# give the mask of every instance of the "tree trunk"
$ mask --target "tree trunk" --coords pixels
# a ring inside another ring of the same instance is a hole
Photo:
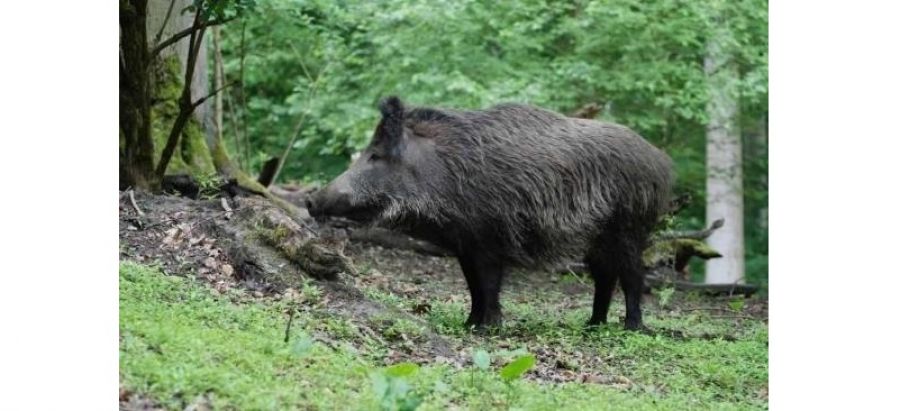
[[[166,168],[166,174],[211,175],[215,172],[214,163],[207,142],[214,129],[210,102],[205,102],[194,109],[192,116],[180,120],[179,115],[183,88],[189,52],[190,37],[186,37],[161,50],[157,61],[151,62],[152,92],[155,103],[152,108],[153,120],[153,139],[156,150],[154,156],[157,165],[162,156],[170,133],[177,122],[186,122],[177,145],[168,149],[174,151]],[[151,48],[156,44],[191,26],[194,20],[194,14],[180,12],[192,4],[192,0],[175,0],[173,5],[172,0],[148,0],[147,32],[152,40]],[[203,39],[197,50],[197,57],[190,83],[189,101],[196,101],[209,94],[206,43]],[[171,15],[167,17],[171,5]]]
[[[741,135],[738,125],[739,77],[736,65],[728,49],[728,44],[733,44],[730,30],[724,18],[717,16],[716,25],[708,42],[704,67],[708,83],[709,101],[707,107],[709,122],[707,126],[707,196],[706,217],[708,223],[721,218],[725,218],[725,225],[709,237],[708,245],[722,254],[722,258],[707,260],[705,282],[709,284],[723,284],[744,283],[744,249]]]
[[[768,116],[766,115],[759,120],[757,137],[758,139],[757,145],[760,156],[768,156]],[[762,231],[768,231],[768,202],[759,209],[759,212],[757,218],[757,223]],[[766,190],[768,186],[768,174],[764,173],[761,177],[762,181]]]
[[[120,104],[119,111],[120,133],[120,189],[130,186],[136,188],[152,190],[156,188],[159,182],[153,172],[153,162],[154,146],[151,137],[151,125],[149,73],[146,69],[151,59],[147,49],[147,1],[129,0],[120,3],[120,41],[119,82]]]
[[[225,149],[210,110],[205,108],[209,103],[206,56],[202,29],[193,32],[197,37],[196,41],[173,36],[192,26],[195,16],[180,12],[195,2],[188,0],[121,0],[120,5],[120,188],[133,187],[156,191],[160,189],[163,171],[169,174],[208,175],[215,172],[244,191],[262,195],[295,218],[308,217],[308,213],[275,196],[233,164]],[[190,116],[183,116],[185,103],[201,103]],[[170,138],[174,126],[185,125],[178,139]],[[185,73],[192,73],[189,93],[184,93]],[[165,166],[158,159],[171,156],[171,163]],[[169,44],[157,54],[154,49],[162,43]],[[198,56],[190,65],[189,54]],[[191,43],[198,45],[189,53]],[[178,140],[177,146],[167,143]]]
[[[217,91],[224,86],[224,72],[223,61],[221,51],[221,31],[219,27],[215,27],[212,32],[213,36],[213,43],[214,53],[213,57],[214,77],[214,86]],[[220,92],[215,95],[213,108],[214,130],[211,132],[216,135],[214,140],[223,141],[223,124],[224,102],[223,96],[225,92]]]

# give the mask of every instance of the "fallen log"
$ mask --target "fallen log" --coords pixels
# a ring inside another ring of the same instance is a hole
[[[682,231],[666,232],[660,233],[654,236],[654,241],[657,241],[673,239],[685,239],[702,240],[708,237],[716,230],[724,226],[724,219],[717,219],[707,229],[694,231]]]
[[[709,284],[695,283],[688,281],[673,279],[677,277],[676,273],[668,267],[663,267],[650,270],[645,277],[644,282],[644,293],[650,294],[652,289],[673,288],[679,291],[696,291],[702,294],[714,296],[727,295],[742,295],[748,298],[758,291],[759,287],[749,284]],[[561,265],[556,271],[561,274],[574,274],[589,277],[590,275],[588,268],[584,263],[570,263]]]
[[[707,295],[717,296],[726,295],[730,296],[737,295],[742,295],[746,298],[751,296],[758,291],[758,287],[750,284],[706,284],[694,283],[686,281],[674,281],[653,276],[647,276],[645,279],[645,292],[649,293],[651,289],[660,288],[674,288],[679,291],[683,291],[687,292],[694,291]]]

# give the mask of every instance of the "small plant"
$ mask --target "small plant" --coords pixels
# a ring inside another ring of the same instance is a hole
[[[511,404],[513,397],[513,388],[512,383],[520,378],[530,369],[535,365],[536,360],[533,354],[527,354],[519,357],[506,365],[499,371],[499,375],[507,387],[507,404]]]
[[[339,318],[326,318],[323,322],[325,328],[329,334],[336,338],[343,339],[347,339],[354,338],[358,333],[356,326],[348,320]]]
[[[295,340],[291,347],[291,353],[299,357],[304,357],[310,352],[314,345],[314,341],[308,334],[304,332]]]
[[[403,309],[403,299],[395,294],[372,287],[364,287],[362,290],[366,297],[385,304],[399,309]]]
[[[224,182],[224,179],[216,172],[208,174],[200,174],[195,177],[199,189],[198,196],[204,199],[211,199],[216,197],[219,193]]]
[[[389,340],[415,340],[422,336],[424,332],[423,327],[412,321],[400,318],[390,320],[386,319],[381,321],[387,325],[381,333]]]
[[[302,301],[310,305],[313,305],[317,303],[321,300],[322,292],[321,288],[313,283],[312,280],[305,279],[300,290],[300,296]]]
[[[661,288],[663,289],[654,290],[654,294],[655,293],[659,299],[659,306],[663,308],[668,307],[671,301],[671,297],[674,295],[675,289],[674,287]]]
[[[534,366],[536,362],[534,355],[530,354],[526,354],[509,363],[500,370],[499,374],[502,380],[508,384],[520,378],[526,372]]]
[[[480,349],[476,351],[473,355],[473,365],[478,369],[486,372],[489,368],[491,363],[491,359],[489,354],[485,351]]]
[[[475,382],[475,371],[478,370],[485,372],[489,370],[491,362],[490,354],[483,349],[479,349],[473,353],[473,367],[471,371],[471,383],[473,387],[476,387]]]
[[[373,390],[379,400],[379,406],[381,410],[411,411],[417,409],[423,400],[422,396],[415,392],[407,381],[407,378],[412,376],[418,372],[419,366],[413,363],[400,363],[387,367],[382,371],[372,375],[372,382]]]
[[[745,306],[745,302],[743,298],[739,298],[737,299],[731,300],[728,304],[730,309],[736,312],[741,312]]]
[[[586,275],[583,273],[578,273],[570,269],[566,273],[562,274],[559,278],[560,282],[564,284],[572,284],[576,283],[582,285],[588,285],[588,284],[585,278]]]
[[[374,268],[371,264],[367,262],[363,262],[359,267],[358,269],[359,273],[360,276],[364,276],[368,275],[372,272]]]

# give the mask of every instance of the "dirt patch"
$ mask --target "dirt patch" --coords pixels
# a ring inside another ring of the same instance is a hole
[[[222,209],[220,200],[196,201],[180,197],[134,194],[135,202],[141,211],[140,215],[128,200],[121,200],[119,208],[119,248],[120,258],[159,266],[167,274],[192,273],[209,283],[215,290],[222,292],[239,285],[255,291],[260,289],[259,285],[236,272],[232,261],[222,247],[222,240],[209,234],[203,228],[203,224],[218,218],[225,218],[226,211]]]
[[[369,299],[355,285],[356,268],[342,251],[343,243],[340,238],[321,237],[314,221],[295,218],[263,199],[252,197],[218,198],[201,200],[192,200],[180,197],[135,193],[134,198],[140,213],[132,205],[128,195],[121,195],[119,219],[120,258],[160,266],[166,273],[176,275],[193,275],[209,284],[219,292],[238,287],[259,298],[278,298],[311,282],[324,289],[326,303],[321,308],[326,314],[345,319],[355,324],[358,330],[380,330],[378,318],[398,317],[421,324],[421,320]],[[456,358],[456,353],[448,342],[430,330],[417,336],[416,350],[401,351],[392,357],[397,360],[422,360],[426,358]],[[361,351],[365,351],[364,342],[351,339]]]

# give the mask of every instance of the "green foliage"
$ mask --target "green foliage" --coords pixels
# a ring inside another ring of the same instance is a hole
[[[243,15],[253,10],[256,6],[256,0],[213,0],[209,1],[199,0],[193,0],[192,4],[186,7],[184,10],[192,12],[197,9],[198,5],[201,6],[202,15],[205,20],[225,20]]]
[[[354,407],[371,397],[356,390],[357,382],[365,379],[367,371],[358,369],[359,360],[343,352],[336,353],[309,338],[309,331],[296,327],[292,345],[283,343],[285,322],[283,305],[232,304],[227,297],[213,296],[208,290],[188,279],[168,276],[148,267],[125,263],[120,266],[119,277],[120,310],[119,315],[120,344],[119,363],[122,382],[130,391],[157,399],[167,409],[185,409],[185,401],[206,393],[214,393],[213,409],[275,409],[339,407]],[[301,387],[317,386],[317,396],[307,397]]]
[[[373,374],[372,379],[372,388],[379,401],[379,409],[386,411],[411,411],[417,409],[423,400],[421,395],[412,390],[410,383],[402,376],[395,376],[391,375],[387,372]]]
[[[119,363],[121,384],[129,393],[158,401],[163,409],[186,409],[197,396],[209,396],[212,409],[498,409],[518,408],[532,410],[558,409],[585,410],[605,409],[664,410],[705,409],[764,409],[767,405],[762,393],[766,390],[768,333],[763,322],[749,322],[742,326],[693,314],[674,317],[647,316],[649,326],[659,329],[681,329],[713,334],[737,333],[737,341],[701,338],[678,339],[627,332],[615,327],[585,334],[582,327],[590,307],[559,322],[558,307],[528,295],[529,304],[510,305],[508,316],[519,320],[501,335],[474,342],[467,333],[465,344],[483,346],[482,354],[474,353],[472,371],[434,364],[418,366],[407,362],[380,368],[381,357],[369,358],[333,341],[350,342],[355,335],[336,328],[309,328],[330,321],[313,310],[297,310],[288,344],[284,342],[285,312],[294,302],[248,298],[240,290],[217,296],[193,279],[166,275],[147,266],[123,262],[119,271]],[[628,388],[589,383],[550,384],[517,379],[506,383],[498,373],[490,373],[490,364],[475,358],[492,356],[504,360],[526,356],[524,335],[534,344],[542,344],[560,352],[575,352],[602,359],[602,375],[623,376],[633,382]],[[621,314],[623,307],[617,302],[611,311]],[[471,371],[482,377],[473,385]],[[572,296],[558,296],[570,303]]]
[[[478,369],[483,371],[487,371],[489,369],[491,362],[490,356],[485,350],[479,349],[473,355],[473,365]]]
[[[521,376],[535,365],[536,360],[534,356],[530,354],[519,357],[503,367],[499,372],[500,377],[506,382],[510,382],[520,378]]]
[[[306,278],[303,282],[300,292],[301,300],[309,304],[314,304],[318,303],[321,299],[322,295],[322,288],[314,284],[312,280]]]
[[[379,403],[382,410],[387,410],[410,411],[415,410],[423,401],[422,396],[412,390],[408,380],[419,371],[419,366],[413,363],[400,363],[388,367],[381,373],[377,373],[373,375],[373,389],[379,399]]]
[[[202,198],[212,198],[219,194],[222,186],[225,182],[222,176],[215,172],[208,173],[198,173],[194,175],[194,177],[197,183],[199,191],[198,195]]]
[[[259,3],[254,14],[223,30],[223,51],[228,79],[244,78],[244,87],[227,90],[235,121],[226,121],[226,137],[246,127],[251,150],[238,150],[254,173],[267,158],[281,154],[302,118],[303,122],[282,176],[293,180],[323,181],[344,170],[352,153],[365,147],[378,118],[374,103],[388,94],[398,94],[412,104],[467,108],[479,108],[505,101],[527,102],[569,113],[590,102],[603,107],[598,118],[627,125],[667,151],[676,163],[679,192],[692,193],[694,201],[680,216],[675,228],[702,228],[705,217],[705,140],[707,89],[703,66],[707,40],[713,31],[712,9],[722,8],[735,42],[725,45],[734,56],[740,75],[742,129],[745,137],[744,168],[748,277],[753,283],[765,283],[767,275],[767,230],[761,212],[767,205],[767,153],[759,132],[767,113],[767,1],[724,2],[717,0],[606,0],[563,2],[541,0],[507,2],[419,0],[348,1],[306,0],[266,0]]]
[[[656,289],[653,292],[659,297],[659,303],[660,307],[664,307],[664,308],[668,306],[675,291],[675,287],[666,287],[668,288]]]
[[[728,303],[730,309],[738,312],[742,311],[745,305],[745,301],[742,299],[738,298],[733,300]]]
[[[424,332],[423,327],[412,321],[402,318],[397,318],[393,319],[386,319],[382,322],[388,325],[382,330],[382,334],[389,340],[414,340],[421,336]]]
[[[399,363],[386,368],[384,373],[389,376],[398,378],[411,376],[418,371],[419,367],[417,364],[411,363]]]
[[[303,333],[298,337],[297,337],[291,347],[291,353],[299,357],[303,357],[310,352],[314,345],[314,341],[307,333]]]

